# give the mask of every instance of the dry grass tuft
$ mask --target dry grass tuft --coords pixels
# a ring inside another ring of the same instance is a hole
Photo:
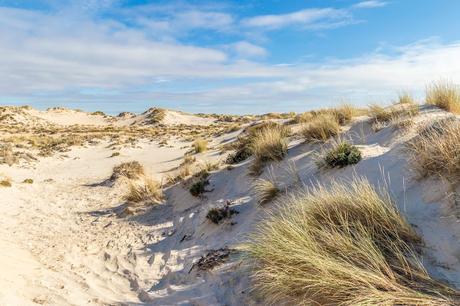
[[[419,105],[412,103],[406,103],[404,104],[400,104],[389,107],[384,107],[374,104],[369,106],[369,113],[374,130],[379,130],[388,126],[401,127],[406,127],[410,125],[411,118],[419,113]],[[410,123],[407,126],[406,123]]]
[[[394,104],[404,104],[415,105],[416,103],[413,97],[407,92],[403,92],[401,93],[400,93],[397,100]]]
[[[277,126],[268,126],[256,131],[251,141],[251,151],[254,156],[254,162],[251,167],[251,174],[256,175],[260,173],[262,169],[266,162],[273,161],[278,161],[282,160],[287,153],[287,146],[286,133],[285,129]]]
[[[204,139],[197,139],[193,144],[194,149],[195,153],[200,153],[204,152],[208,150],[208,141]]]
[[[306,141],[325,141],[331,137],[338,135],[340,131],[340,126],[336,116],[329,114],[322,114],[317,116],[304,126],[301,131],[302,136],[304,137]]]
[[[155,180],[144,175],[142,175],[134,179],[128,180],[128,191],[123,198],[128,202],[136,203],[143,202],[148,202],[154,204],[158,204],[162,202],[164,198],[162,187],[160,183]]]
[[[422,176],[435,175],[457,180],[460,178],[460,122],[454,118],[447,118],[430,123],[420,130],[419,134],[406,144],[410,154],[410,161],[415,170]]]
[[[109,179],[114,180],[123,177],[130,179],[135,179],[145,174],[143,166],[138,162],[136,161],[131,161],[129,162],[125,162],[118,165],[113,168],[113,172],[111,178]]]
[[[11,178],[5,175],[0,173],[0,187],[10,187],[12,186],[12,182]]]
[[[278,196],[281,190],[274,176],[270,176],[270,177],[266,179],[260,178],[256,179],[253,183],[252,187],[255,193],[258,204],[262,205],[270,202]]]
[[[388,193],[382,189],[379,193],[365,179],[356,179],[348,185],[334,183],[327,189],[321,186],[287,197],[277,213],[273,213],[259,225],[247,247],[248,254],[254,262],[254,270],[253,278],[257,291],[271,304],[332,305],[354,306],[381,305],[439,305],[454,305],[460,295],[445,285],[432,279],[424,269],[416,254],[416,248],[421,242],[420,238],[396,209]]]
[[[427,104],[435,105],[440,108],[445,110],[451,112],[458,114],[460,113],[460,87],[446,81],[441,81],[433,83],[426,88],[426,100]]]

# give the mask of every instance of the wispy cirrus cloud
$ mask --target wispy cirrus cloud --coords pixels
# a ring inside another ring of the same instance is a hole
[[[376,0],[366,0],[368,1],[363,1],[359,2],[352,6],[354,8],[377,8],[386,6],[388,3],[384,1]]]
[[[242,24],[247,27],[262,28],[271,30],[291,26],[299,26],[304,29],[326,28],[335,26],[339,24],[342,25],[352,22],[352,15],[345,9],[323,8],[321,9],[306,9],[286,14],[266,15],[256,16],[242,20]]]

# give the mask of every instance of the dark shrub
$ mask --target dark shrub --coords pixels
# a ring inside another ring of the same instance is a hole
[[[325,163],[330,167],[343,167],[354,164],[358,163],[362,158],[361,153],[357,147],[346,142],[341,142],[339,144],[326,154],[325,159]]]

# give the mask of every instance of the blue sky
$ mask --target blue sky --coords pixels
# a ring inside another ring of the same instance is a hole
[[[460,17],[460,1],[444,0],[329,0],[190,1],[56,0],[0,0],[0,104],[28,104],[40,108],[62,106],[115,113],[126,110],[140,112],[153,105],[194,112],[221,113],[254,113],[300,111],[348,102],[360,105],[391,102],[400,91],[407,91],[422,100],[425,85],[440,78],[460,83]]]

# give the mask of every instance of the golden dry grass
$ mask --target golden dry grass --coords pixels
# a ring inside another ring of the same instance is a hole
[[[144,175],[142,175],[135,179],[128,180],[128,190],[124,197],[127,202],[132,202],[136,203],[143,202],[147,202],[153,204],[158,204],[162,202],[164,198],[162,187],[160,183],[155,180]]]
[[[416,249],[421,240],[403,217],[399,214],[387,192],[382,189],[379,193],[365,179],[356,179],[351,183],[346,185],[333,182],[329,188],[321,186],[278,200],[282,206],[261,222],[246,248],[254,269],[253,278],[255,289],[267,304],[367,306],[372,305],[408,305],[413,306],[444,305],[455,305],[454,299],[458,301],[459,294],[445,285],[432,279],[425,270],[418,258]]]
[[[419,135],[415,137],[406,144],[409,151],[411,165],[417,172],[421,176],[436,175],[452,179],[460,179],[460,122],[454,118],[447,118],[430,123],[419,131]]]
[[[252,187],[256,197],[258,204],[262,205],[270,202],[278,196],[281,190],[277,183],[276,178],[272,175],[268,178],[259,178],[254,181]]]
[[[336,116],[329,114],[320,114],[312,119],[309,123],[307,123],[303,126],[301,130],[301,134],[306,141],[325,141],[331,137],[338,135],[340,131],[340,126]]]
[[[254,161],[251,167],[250,171],[252,175],[259,175],[266,162],[273,161],[281,161],[287,153],[288,149],[287,150],[286,128],[282,127],[269,125],[262,128],[253,133],[250,143],[250,147],[251,151],[254,156]]]
[[[412,96],[412,95],[407,92],[403,92],[398,95],[398,99],[396,100],[394,104],[408,104],[412,105],[416,104],[416,102]]]
[[[439,81],[427,86],[426,91],[426,103],[431,105],[435,105],[444,110],[458,114],[460,113],[460,87],[450,82],[446,81]]]
[[[418,105],[414,103],[404,103],[400,104],[387,107],[383,107],[376,104],[369,105],[369,114],[374,130],[378,130],[385,127],[389,126],[400,127],[405,127],[409,126],[413,123],[412,118],[418,114],[420,110]]]
[[[130,179],[135,179],[145,174],[144,169],[144,168],[139,162],[135,161],[131,161],[129,162],[125,162],[118,165],[113,168],[113,172],[111,178],[113,180],[118,178],[123,177]]]
[[[200,153],[204,152],[208,150],[208,141],[204,139],[198,139],[194,141],[193,145],[195,153]]]

